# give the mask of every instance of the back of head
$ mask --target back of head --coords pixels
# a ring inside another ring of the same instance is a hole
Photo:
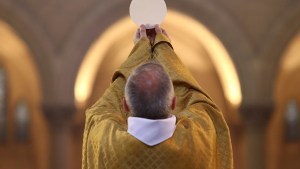
[[[125,88],[125,96],[127,103],[131,110],[132,116],[136,117],[140,117],[150,119],[161,119],[168,118],[170,115],[171,106],[174,95],[174,91],[172,83],[169,76],[164,69],[159,63],[153,62],[148,62],[136,68],[132,73],[128,79]]]

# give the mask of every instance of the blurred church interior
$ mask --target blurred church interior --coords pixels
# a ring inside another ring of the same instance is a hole
[[[85,120],[85,110],[95,102],[109,85],[112,74],[126,58],[133,46],[133,36],[137,27],[128,16],[129,0],[0,0],[0,169],[81,169],[81,152],[82,138]],[[235,169],[300,169],[300,58],[300,0],[209,0],[165,0],[168,7],[168,14],[162,26],[169,32],[175,51],[190,70],[204,90],[209,94],[221,109],[230,129],[234,156]]]

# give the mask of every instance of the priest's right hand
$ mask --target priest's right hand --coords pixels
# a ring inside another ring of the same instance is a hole
[[[155,30],[156,34],[162,33],[163,34],[171,41],[171,39],[165,29],[161,28],[160,25],[155,25]]]
[[[146,29],[144,25],[141,25],[137,30],[135,34],[134,40],[134,44],[136,44],[139,40],[143,38],[147,38]]]

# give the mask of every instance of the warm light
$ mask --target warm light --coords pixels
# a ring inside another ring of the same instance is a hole
[[[225,96],[229,102],[235,106],[239,106],[242,100],[241,89],[238,77],[234,66],[227,52],[221,43],[215,35],[208,31],[208,29],[195,20],[191,18],[174,11],[169,11],[166,20],[166,24],[176,25],[176,29],[181,30],[181,34],[184,31],[186,36],[193,40],[197,40],[199,45],[200,43],[207,51],[216,69],[223,87],[224,93],[225,91]],[[194,59],[191,63],[198,63]]]
[[[94,82],[95,78],[97,74],[97,71],[107,51],[115,42],[117,38],[124,34],[124,32],[129,32],[135,29],[136,29],[136,27],[129,18],[130,17],[126,17],[126,18],[118,22],[109,28],[105,33],[92,44],[91,48],[88,52],[80,68],[79,73],[76,80],[75,89],[75,96],[76,100],[79,105],[84,103],[90,95],[92,91],[91,92]],[[129,43],[127,43],[131,45],[133,44]]]
[[[27,92],[31,93],[29,101],[35,102],[41,100],[41,93],[40,82],[38,78],[38,72],[36,68],[33,60],[29,50],[26,44],[15,32],[11,26],[4,22],[0,20],[0,63],[1,61],[0,67],[6,71],[8,77],[9,90],[12,90],[9,93],[8,101],[13,100],[22,99],[26,99],[28,95]],[[20,88],[20,81],[23,82]],[[20,80],[21,77],[25,79]]]
[[[240,104],[242,98],[240,85],[235,68],[227,52],[219,40],[206,28],[198,22],[191,18],[174,11],[170,10],[163,25],[173,37],[180,37],[180,39],[185,40],[188,44],[184,42],[176,42],[176,39],[172,42],[174,46],[178,45],[180,48],[175,47],[176,52],[182,59],[184,63],[189,67],[199,71],[209,69],[210,65],[203,63],[199,57],[201,51],[205,50],[212,61],[221,81],[226,98],[232,105],[237,106]],[[76,81],[75,94],[77,102],[83,104],[90,95],[98,69],[107,52],[115,42],[120,41],[120,37],[123,37],[130,32],[134,32],[137,27],[132,22],[129,17],[126,17],[109,28],[107,30],[92,46],[87,55],[81,67]],[[123,44],[123,49],[132,48],[132,44],[131,41]],[[119,53],[118,58],[125,58],[128,53]],[[199,49],[201,46],[203,50]]]
[[[300,66],[300,55],[299,57],[300,49],[300,34],[299,32],[295,39],[294,38],[290,44],[291,44],[288,48],[285,54],[285,56],[283,62],[282,68],[284,72],[291,72]]]
[[[10,60],[12,56],[15,57],[11,59],[19,59],[21,56],[26,55],[27,55],[28,50],[25,43],[15,34],[11,27],[4,22],[0,21],[0,39],[1,41],[5,41],[5,44],[1,44],[0,47],[0,51],[1,57],[4,57],[9,56],[9,58]],[[11,50],[12,46],[14,47],[14,50]]]

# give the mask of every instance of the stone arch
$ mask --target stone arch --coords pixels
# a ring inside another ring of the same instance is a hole
[[[18,10],[11,11],[10,4],[6,4],[4,2],[0,4],[0,19],[9,24],[14,29],[16,34],[27,44],[28,48],[32,54],[33,61],[37,67],[39,73],[39,77],[41,80],[42,86],[42,90],[44,95],[48,95],[50,93],[54,93],[50,90],[53,81],[52,77],[53,77],[51,69],[51,65],[53,65],[51,58],[54,54],[53,53],[53,44],[49,41],[44,40],[49,39],[43,29],[39,23],[35,21],[34,15],[22,8]]]
[[[271,64],[270,68],[274,68],[273,69],[269,71],[274,73],[272,74],[277,74],[278,72],[280,60],[282,60],[283,54],[293,38],[296,36],[300,29],[300,3],[297,4],[290,7],[292,8],[288,10],[285,10],[285,12],[279,19],[278,17],[278,22],[276,22],[270,31],[264,43],[263,43],[265,48],[264,49],[261,53],[261,55],[264,59],[264,63],[268,63]]]
[[[229,13],[212,1],[191,1],[179,0],[177,1],[167,2],[167,6],[171,9],[178,11],[187,15],[202,23],[220,40],[228,52],[237,70],[237,74],[239,75],[243,97],[246,89],[247,78],[245,81],[248,74],[247,70],[244,69],[253,54],[253,48],[248,40],[248,38],[240,26]],[[72,73],[72,77],[75,87],[75,80],[81,64],[83,61],[85,56],[91,45],[99,36],[101,34],[114,23],[122,18],[128,16],[129,1],[116,0],[114,1],[101,1],[86,13],[81,22],[77,24],[75,29],[71,32],[69,37],[66,41],[65,47],[63,48],[62,55],[65,56],[65,62],[71,63],[69,68]],[[83,118],[84,114],[82,109],[79,114],[81,114],[81,121]],[[234,32],[234,34],[227,33],[229,32]],[[238,159],[241,161],[244,159]]]
[[[267,143],[267,169],[276,169],[285,168],[289,165],[291,165],[287,167],[299,167],[296,157],[300,155],[293,151],[299,149],[300,145],[299,141],[287,142],[285,136],[285,129],[284,125],[285,121],[286,106],[289,100],[294,99],[299,105],[300,99],[300,92],[299,88],[300,78],[300,59],[299,55],[300,47],[300,30],[298,32],[286,46],[287,46],[281,57],[278,62],[280,62],[277,69],[276,83],[274,91],[275,105],[276,103],[275,111],[273,116],[268,127]]]
[[[284,11],[286,12],[278,18],[278,21],[274,25],[270,31],[266,36],[265,41],[261,44],[263,44],[263,49],[260,54],[262,60],[261,64],[268,64],[268,66],[262,66],[262,71],[264,71],[264,75],[270,80],[264,80],[263,88],[268,96],[271,98],[274,98],[274,94],[275,86],[272,84],[275,84],[278,77],[278,73],[280,73],[280,63],[284,58],[284,53],[289,45],[292,39],[296,36],[300,29],[300,3],[297,4],[290,7],[292,8]]]
[[[181,41],[186,41],[186,38],[182,38],[177,32],[169,28],[176,25],[176,30],[181,32],[191,39],[194,43],[199,44],[198,48],[205,48],[207,54],[202,53],[201,55],[209,55],[212,63],[216,70],[222,85],[225,96],[228,101],[235,106],[238,106],[241,98],[239,82],[237,77],[235,73],[234,67],[230,63],[230,58],[224,48],[222,48],[222,44],[203,26],[195,21],[187,17],[184,17],[185,15],[170,10],[170,17],[167,17],[167,21],[163,25],[168,26],[171,33],[177,35],[176,38],[181,38],[178,42],[174,42],[177,46]],[[110,45],[118,46],[113,43],[120,43],[115,41],[111,39],[118,39],[119,36],[124,38],[124,32],[120,31],[115,27],[121,27],[128,32],[131,32],[126,34],[134,34],[133,32],[136,26],[131,23],[129,18],[121,20],[111,27],[109,28],[114,31],[106,31],[102,37],[92,46],[92,50],[87,54],[88,58],[85,59],[82,66],[89,67],[90,72],[83,73],[87,75],[82,75],[82,70],[86,71],[85,68],[81,69],[79,76],[79,82],[86,85],[76,85],[78,99],[85,99],[90,91],[87,86],[88,84],[92,85],[93,83],[90,76],[94,76],[93,75],[97,69],[96,67],[100,67],[98,64],[102,63],[103,58]],[[178,54],[184,56],[191,55],[191,57],[196,57],[195,53],[190,53],[188,49],[184,48],[176,51],[180,53]],[[175,17],[177,21],[185,22],[185,24],[189,24],[194,29],[187,30],[183,25],[183,27],[175,23]],[[119,44],[119,46],[123,46],[127,51],[130,47],[131,43],[125,42],[127,44]],[[192,61],[186,60],[189,61],[188,65],[193,65],[194,68],[198,66]],[[85,91],[80,92],[80,96],[78,95],[80,89]],[[228,71],[224,75],[223,71]],[[220,64],[221,60],[224,64]],[[234,87],[227,88],[232,85]],[[101,40],[106,38],[106,41]],[[91,69],[91,67],[95,67],[96,68]],[[184,46],[183,44],[178,46]],[[129,27],[129,22],[131,24]],[[235,95],[231,94],[235,93]],[[201,39],[204,38],[205,40]],[[188,43],[189,41],[185,42]]]
[[[244,78],[247,73],[244,69],[244,66],[250,58],[246,56],[251,56],[253,52],[251,44],[243,31],[230,15],[220,7],[218,5],[211,2],[193,1],[185,1],[181,0],[177,1],[167,2],[167,6],[170,8],[186,14],[202,23],[218,37],[226,48],[236,67],[238,74],[241,79],[242,93],[244,93]],[[66,41],[66,45],[62,55],[66,56],[65,60],[71,62],[70,69],[71,72],[78,72],[81,63],[92,42],[95,41],[99,34],[103,33],[106,29],[116,21],[128,15],[129,1],[115,0],[117,1],[103,2],[99,2],[86,16],[76,27]],[[76,74],[72,73],[72,78],[75,83]],[[234,32],[234,34],[230,34],[227,32]],[[107,13],[109,13],[109,17],[107,17]],[[235,47],[239,45],[239,48]]]
[[[243,98],[242,102],[248,98],[247,89],[247,84],[249,80],[246,78],[249,74],[247,70],[247,66],[251,62],[251,58],[254,54],[253,45],[250,41],[247,35],[236,21],[232,15],[226,9],[221,7],[217,2],[211,1],[194,1],[188,2],[181,0],[174,3],[170,4],[170,7],[174,8],[194,18],[205,25],[210,31],[218,37],[228,52],[236,68],[237,72],[239,76]]]
[[[0,55],[0,61],[3,68],[7,73],[7,113],[7,140],[1,148],[1,153],[5,153],[1,157],[2,162],[13,168],[25,164],[21,167],[28,168],[35,167],[43,169],[47,168],[48,155],[43,152],[47,151],[48,137],[46,124],[40,109],[40,104],[42,96],[41,85],[39,76],[31,54],[26,44],[15,32],[13,28],[6,23],[0,20],[0,34],[1,38]],[[31,113],[29,114],[30,118],[30,122],[28,130],[30,134],[29,142],[25,142],[24,144],[18,144],[18,138],[15,137],[16,127],[16,116],[14,113],[17,102],[24,99],[28,104],[28,108]],[[34,158],[38,157],[39,161],[35,162]]]
[[[95,42],[91,48],[91,50],[87,55],[89,58],[92,54],[96,59],[86,65],[90,66],[88,67],[93,67],[97,68],[93,71],[101,72],[105,72],[105,70],[106,69],[102,69],[102,67],[107,67],[108,62],[110,66],[109,71],[106,70],[106,71],[111,73],[117,66],[121,64],[122,63],[115,63],[115,60],[124,60],[126,57],[123,52],[123,56],[114,57],[115,54],[118,55],[118,51],[124,51],[126,50],[128,54],[133,46],[127,45],[131,43],[127,40],[132,38],[131,37],[134,33],[134,31],[136,27],[136,25],[129,25],[130,21],[129,17],[124,19],[122,19],[112,26]],[[204,54],[204,55],[208,57],[212,55],[218,55],[215,53],[211,53],[212,49],[207,49],[210,47],[203,45],[204,41],[197,39],[198,40],[190,39],[194,41],[193,45],[199,44],[198,48],[206,48],[208,53],[209,54],[201,53],[200,55]],[[99,72],[97,76],[98,83],[96,82],[92,82],[91,85],[94,86],[97,84],[101,83],[106,85],[104,88],[108,86],[110,77],[110,75],[106,74],[101,74],[101,80],[98,79],[99,77]],[[237,118],[235,119],[235,123],[239,123],[236,121],[239,121],[238,117],[237,112],[230,112],[230,109],[227,115],[227,118],[232,118],[226,120],[230,121],[230,125],[235,125],[232,119]],[[93,92],[94,94],[92,100],[89,104],[93,104],[98,98],[102,93],[104,91],[98,92],[94,87]],[[208,35],[204,36],[207,41],[208,44],[212,44],[212,46],[216,46],[221,47],[214,43],[210,43],[212,42],[208,40],[213,35],[206,33]],[[192,21],[187,22],[192,25],[194,26],[197,31],[203,31],[203,29],[208,30],[207,28],[198,28],[200,27],[195,25],[197,24],[192,24]],[[187,58],[187,53],[181,52],[187,50],[177,50],[178,55],[183,57],[186,56]],[[77,122],[78,120],[80,124],[80,120],[84,119],[84,115],[81,111],[77,116]],[[181,31],[181,35],[187,33],[187,37],[192,37],[191,33],[182,31],[182,28],[178,28],[176,30]],[[166,21],[165,26],[169,26],[169,28],[172,28],[172,25],[176,25],[174,22]],[[123,39],[128,39],[124,42],[125,41],[117,41],[118,37],[122,38]],[[206,34],[202,32],[192,32],[196,34],[198,33],[202,35]],[[100,61],[99,65],[95,66],[94,64],[89,64],[99,62],[99,59]],[[193,64],[195,62],[194,61],[199,64],[199,62],[197,59],[192,61]],[[121,27],[123,31],[117,31],[118,27]],[[178,35],[180,34],[178,32],[177,35],[177,40],[178,42],[178,37],[182,38],[183,37]],[[87,79],[82,79],[81,81],[85,82],[89,81]],[[109,55],[110,53],[110,57],[105,57],[102,55]],[[85,62],[88,58],[86,58],[82,64],[86,64]],[[213,65],[212,67],[220,66],[218,63],[217,65]],[[179,16],[177,16],[177,20],[181,20]],[[168,33],[175,33],[176,35],[176,31],[173,31]],[[87,78],[87,74],[81,77]],[[87,73],[93,74],[95,74],[90,71]],[[226,111],[223,106],[224,113],[226,113]],[[186,38],[181,39],[179,42],[182,40],[186,40]],[[223,57],[223,55],[219,53],[221,55],[218,57]],[[80,89],[84,88],[82,86],[78,88]],[[175,40],[173,45],[177,45],[175,43],[176,41]],[[216,83],[220,84],[220,80]],[[184,62],[188,59],[183,59]],[[216,78],[219,75],[215,74]],[[82,93],[87,93],[87,90]],[[215,60],[213,61],[209,61],[212,62],[216,62]],[[218,91],[221,93],[224,91]],[[129,34],[130,37],[126,36]],[[202,24],[198,23],[196,23],[200,25]],[[198,35],[197,35],[198,38],[200,36]],[[95,49],[97,50],[95,53]],[[189,63],[187,65],[191,66],[189,64]],[[81,71],[78,73],[82,73]],[[224,87],[223,85],[221,88]],[[85,109],[86,107],[82,108]],[[178,24],[177,27],[179,27]],[[176,14],[171,14],[174,15]],[[183,15],[185,14],[180,14]],[[166,29],[169,30],[171,29]],[[104,39],[106,40],[101,40]],[[103,90],[105,89],[100,89]]]

